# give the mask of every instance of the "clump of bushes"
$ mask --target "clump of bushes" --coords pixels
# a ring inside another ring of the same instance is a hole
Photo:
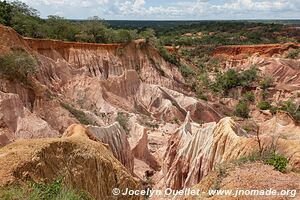
[[[283,102],[281,106],[278,108],[276,109],[278,110],[282,110],[287,112],[293,117],[295,121],[299,123],[300,121],[300,106],[297,106],[292,100],[288,100],[288,101]]]
[[[91,120],[86,117],[86,114],[82,111],[75,108],[69,104],[65,103],[61,103],[61,106],[70,112],[81,124],[86,125],[97,125],[97,123],[91,121]]]
[[[261,110],[268,110],[272,108],[271,104],[267,101],[262,101],[258,103],[257,107]]]
[[[24,84],[29,84],[29,82],[28,77],[34,75],[36,72],[36,63],[35,59],[24,50],[20,48],[16,48],[18,49],[15,49],[11,52],[7,54],[3,55],[0,56],[0,75],[2,75],[6,77],[11,80],[14,80],[22,82]]]
[[[247,92],[244,94],[242,99],[247,102],[254,102],[255,101],[255,97],[254,93],[250,91],[251,92]]]
[[[185,65],[181,65],[179,68],[180,71],[183,76],[187,78],[188,77],[195,75],[195,73],[189,66]]]
[[[14,186],[8,186],[0,188],[0,199],[6,200],[19,199],[27,199],[34,200],[38,199],[47,200],[55,200],[59,199],[74,200],[91,200],[93,199],[90,195],[85,192],[79,192],[72,189],[69,189],[63,186],[62,179],[59,179],[50,184],[30,182],[25,185],[19,186],[20,185]]]
[[[273,81],[272,77],[267,77],[269,76],[265,77],[262,81],[261,79],[260,84],[261,89],[266,90],[272,86],[273,82]]]
[[[230,69],[224,73],[218,73],[215,80],[211,85],[211,89],[215,92],[223,92],[226,94],[230,88],[231,89],[237,87],[237,86],[248,87],[256,80],[258,75],[258,71],[256,67],[254,66],[247,70],[240,72],[238,72],[232,69]]]
[[[119,122],[119,123],[126,132],[129,132],[130,131],[129,126],[129,118],[128,114],[122,112],[118,112],[117,115],[116,121]]]
[[[288,164],[288,159],[285,157],[279,154],[274,153],[270,155],[265,161],[265,163],[270,165],[274,166],[275,169],[281,172],[285,172]]]
[[[234,112],[235,116],[245,118],[249,118],[249,116],[250,110],[248,105],[247,102],[246,102],[242,100],[240,101],[239,101],[235,108],[235,111]]]
[[[255,162],[260,161],[266,164],[274,166],[275,169],[281,172],[285,172],[287,168],[288,164],[288,159],[284,156],[276,153],[272,151],[265,151],[261,153],[257,152],[255,152],[249,155],[250,156],[243,157],[238,160],[237,159],[237,164],[241,164],[251,162]]]
[[[296,59],[298,56],[299,58],[300,50],[298,49],[289,49],[287,53],[286,58],[292,59]]]
[[[170,54],[166,48],[162,46],[159,46],[158,49],[159,52],[162,57],[167,61],[177,66],[180,66],[180,63],[176,56],[177,55],[171,54]]]

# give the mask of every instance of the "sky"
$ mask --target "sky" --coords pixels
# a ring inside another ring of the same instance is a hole
[[[70,19],[86,19],[92,16],[98,16],[107,20],[211,20],[258,19],[300,19],[300,0],[185,0],[187,1],[181,0],[19,0],[36,9],[40,12],[41,17],[45,18],[49,15],[58,15]]]

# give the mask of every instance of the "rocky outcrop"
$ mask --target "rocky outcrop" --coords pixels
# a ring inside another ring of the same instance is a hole
[[[178,189],[186,187],[190,187],[196,184],[203,178],[218,164],[231,161],[250,154],[259,151],[259,147],[257,138],[248,134],[243,130],[229,117],[221,119],[219,123],[214,122],[201,125],[192,122],[188,114],[182,126],[173,134],[169,140],[168,147],[166,151],[163,169],[165,175],[164,180],[167,187]],[[299,148],[300,140],[275,139],[265,134],[261,134],[260,137],[262,149],[270,149],[272,145],[275,145],[277,152],[284,155],[289,158],[291,165],[297,169],[299,166]]]
[[[149,144],[148,135],[148,130],[144,127],[136,123],[132,128],[131,132],[131,136],[129,139],[130,144],[132,151],[133,154],[135,158],[143,161],[150,167],[155,170],[158,171],[160,170],[160,164],[156,159],[150,152],[148,145]]]
[[[133,174],[134,162],[134,158],[129,143],[127,139],[127,135],[123,128],[122,128],[118,122],[115,122],[115,123],[106,127],[90,126],[87,127],[88,130],[91,131],[96,138],[97,139],[108,145],[108,147],[116,158]]]
[[[220,46],[215,49],[213,53],[215,55],[222,55],[236,56],[242,54],[246,55],[247,54],[251,54],[258,53],[263,55],[267,55],[271,56],[275,54],[282,54],[282,53],[290,48],[300,48],[299,44],[288,43],[286,44],[271,44],[251,45],[234,45]]]
[[[64,177],[64,183],[72,188],[86,191],[95,198],[100,200],[109,199],[123,199],[123,197],[113,197],[112,192],[112,188],[118,188],[123,191],[127,188],[137,189],[138,185],[125,168],[101,142],[97,142],[90,140],[90,136],[85,128],[75,125],[68,130],[63,138],[24,140],[13,143],[0,149],[0,178],[1,176],[0,185],[15,184],[25,181],[31,180],[39,182],[41,181],[50,182],[60,177]],[[128,196],[127,199],[138,199],[137,197],[133,197]]]
[[[6,144],[10,141],[13,141],[22,138],[26,139],[33,138],[53,137],[59,134],[57,131],[53,130],[51,126],[45,121],[39,117],[35,114],[30,112],[27,108],[24,107],[22,102],[17,94],[8,93],[4,93],[0,91],[0,111],[1,109],[0,118],[0,135],[2,135],[0,143],[2,144]]]

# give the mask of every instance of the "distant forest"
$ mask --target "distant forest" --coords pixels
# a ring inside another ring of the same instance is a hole
[[[42,19],[36,9],[30,7],[24,3],[17,1],[12,2],[0,1],[0,23],[13,28],[20,34],[27,37],[55,39],[69,41],[87,42],[96,43],[127,43],[137,39],[143,38],[160,46],[169,45],[193,46],[206,45],[220,45],[273,43],[300,42],[300,20],[277,20],[227,21],[118,21],[110,20],[106,21],[96,16],[83,20],[70,20],[59,16],[51,15],[46,19]]]

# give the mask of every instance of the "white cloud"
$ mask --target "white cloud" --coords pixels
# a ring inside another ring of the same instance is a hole
[[[158,0],[20,0],[38,9],[44,17],[46,16],[63,10],[65,17],[76,18],[86,18],[93,15],[98,15],[101,17],[108,19],[190,19],[233,19],[237,17],[242,18],[280,18],[280,16],[295,18],[300,18],[300,5],[299,0],[230,0],[226,1],[210,0],[175,0],[172,2],[167,1],[162,3]]]

